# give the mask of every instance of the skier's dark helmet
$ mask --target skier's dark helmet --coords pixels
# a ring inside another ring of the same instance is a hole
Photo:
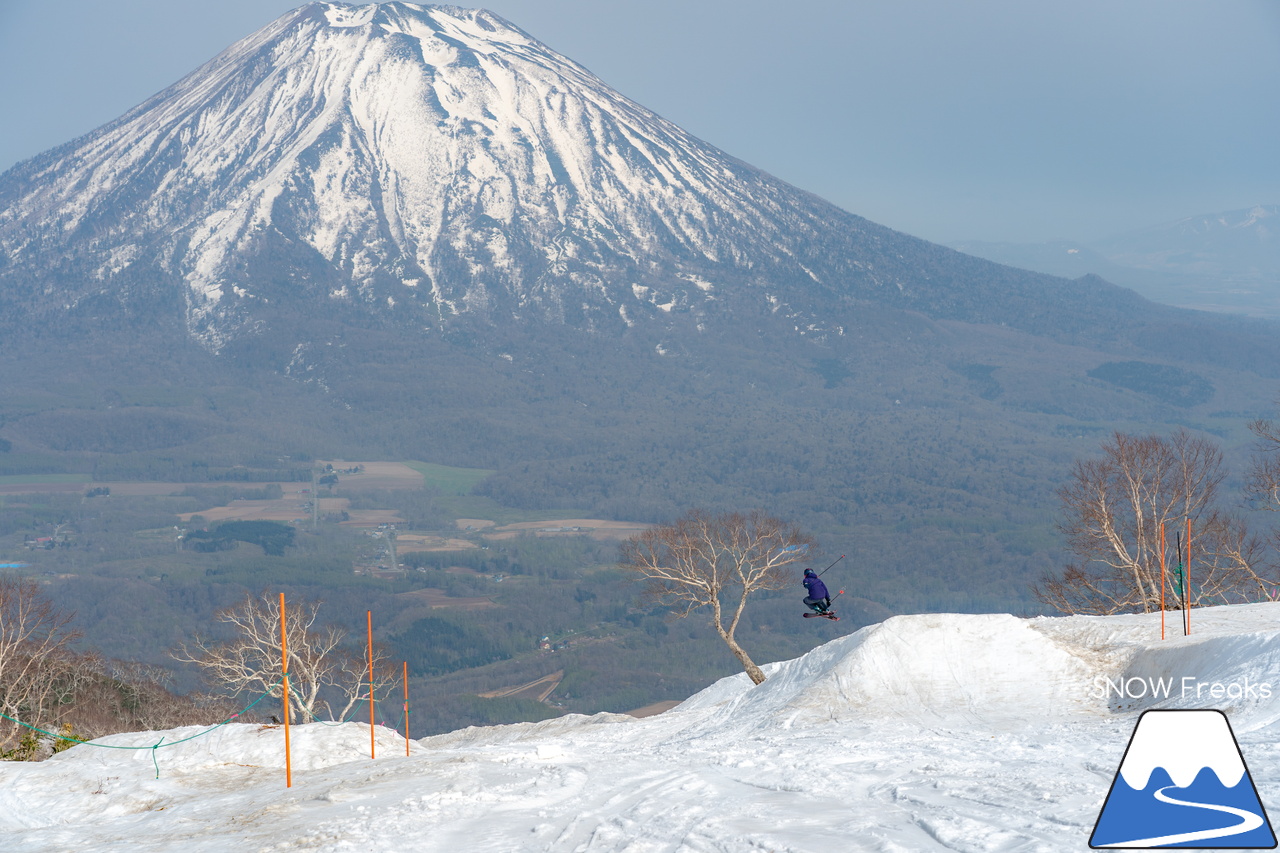
[[[810,568],[805,570],[804,575],[806,577],[816,577],[816,574],[813,569]]]

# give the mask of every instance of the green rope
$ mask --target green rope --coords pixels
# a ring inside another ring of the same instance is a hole
[[[70,741],[76,744],[83,744],[95,747],[126,750],[150,750],[157,779],[159,779],[160,773],[155,751],[163,746],[173,746],[202,737],[231,722],[252,709],[270,694],[285,679],[283,675],[256,699],[240,711],[232,714],[226,719],[205,730],[177,741],[165,743],[165,736],[152,746],[125,746],[106,744],[100,744],[50,732],[9,716],[0,711],[0,717],[31,730],[61,741]],[[312,721],[327,726],[339,726],[351,721],[363,709],[357,703],[348,719],[336,722]],[[409,703],[405,701],[397,728],[406,721],[409,713]]]
[[[151,756],[153,760],[153,765],[155,768],[155,778],[159,780],[160,770],[159,772],[158,762],[156,758],[155,750],[163,744],[164,739],[163,735],[161,739],[158,743],[151,747]]]
[[[238,718],[253,708],[269,695],[284,679],[283,675],[254,701],[240,711],[232,714],[226,719],[203,731],[182,739],[164,744],[165,737],[152,746],[127,746],[100,744],[50,732],[19,720],[0,712],[0,717],[31,730],[62,741],[70,741],[77,744],[83,744],[96,747],[126,750],[135,750],[150,749],[156,771],[156,778],[159,779],[159,770],[154,751],[162,746],[174,746],[206,735]]]
[[[407,700],[401,703],[402,707],[400,719],[394,727],[398,730],[402,729],[403,726],[407,724],[409,713],[409,704]]]

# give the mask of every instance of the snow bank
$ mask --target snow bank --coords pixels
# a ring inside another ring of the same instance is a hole
[[[1183,637],[1175,615],[1161,641],[1159,616],[1039,618],[942,614],[897,617],[821,646],[801,658],[767,665],[768,681],[754,687],[744,675],[723,679],[665,714],[640,720],[608,713],[461,731],[416,741],[406,758],[403,740],[387,729],[375,729],[378,759],[368,759],[368,725],[310,725],[293,728],[293,788],[284,788],[282,730],[238,723],[174,746],[151,752],[78,746],[41,764],[0,763],[0,834],[8,851],[222,851],[229,850],[620,851],[667,850],[905,851],[951,849],[983,853],[1084,849],[1139,712],[1148,707],[1218,708],[1227,711],[1264,804],[1280,798],[1280,646],[1280,604],[1196,610],[1191,637]],[[200,728],[107,737],[100,744],[147,747],[188,737]]]
[[[895,617],[819,647],[800,658],[765,667],[767,682],[754,688],[744,674],[724,679],[679,705],[677,712],[719,708],[718,720],[751,718],[761,724],[787,726],[874,717],[895,717],[923,723],[933,720],[1000,726],[1140,711],[1149,708],[1221,708],[1247,729],[1280,721],[1280,605],[1270,603],[1195,610],[1191,636],[1182,636],[1181,614],[1166,614],[1165,640],[1160,638],[1160,615],[1021,619],[1010,615],[927,614]]]
[[[1095,671],[1075,651],[1034,628],[1028,621],[1005,614],[985,615],[930,614],[895,617],[820,647],[802,657],[773,667],[764,684],[752,690],[745,676],[726,679],[678,707],[688,710],[720,704],[721,717],[766,719],[787,726],[881,716],[979,721],[1043,720],[1046,714],[1060,716],[1100,710],[1086,689]]]
[[[99,738],[86,749],[77,748],[57,754],[44,763],[56,766],[64,762],[86,762],[104,771],[130,771],[133,764],[155,776],[157,765],[162,776],[180,776],[233,766],[285,769],[285,758],[282,748],[283,726],[232,723],[212,729],[208,726],[188,726],[161,732],[125,733]],[[342,724],[311,723],[290,726],[291,765],[295,771],[315,770],[367,758],[371,747],[368,724],[357,723]],[[386,755],[405,755],[404,737],[388,727],[377,726],[374,735],[374,751]],[[410,740],[410,751],[422,748],[416,741]]]
[[[1236,731],[1259,729],[1280,720],[1280,603],[1263,603],[1192,610],[1190,635],[1184,636],[1181,613],[1168,613],[1165,618],[1165,639],[1161,639],[1160,614],[1108,617],[1077,617],[1031,620],[1030,625],[1072,649],[1095,669],[1089,687],[1091,694],[1102,694],[1107,713],[1138,712],[1152,708],[1215,708],[1227,712]]]

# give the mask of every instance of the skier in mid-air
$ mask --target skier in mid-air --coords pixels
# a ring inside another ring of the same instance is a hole
[[[805,569],[803,582],[808,594],[803,603],[817,614],[826,615],[831,604],[828,590],[823,582],[813,569]]]

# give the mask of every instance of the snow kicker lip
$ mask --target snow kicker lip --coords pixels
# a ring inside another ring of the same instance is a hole
[[[740,693],[736,682],[714,686],[685,703],[687,708],[707,707],[730,699],[735,714],[748,709],[779,721],[804,719],[861,718],[891,714],[897,718],[964,719],[972,722],[999,721],[999,725],[1034,724],[1058,712],[1072,714],[1095,709],[1085,687],[1094,673],[1078,656],[1022,619],[1006,614],[924,614],[894,617],[827,644],[798,659],[769,666],[765,683]]]

